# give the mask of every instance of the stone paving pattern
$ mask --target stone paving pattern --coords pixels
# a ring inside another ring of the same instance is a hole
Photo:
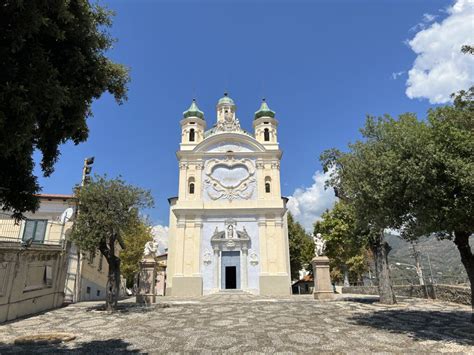
[[[184,353],[236,352],[241,353],[294,353],[337,352],[354,353],[381,352],[414,353],[451,352],[474,353],[474,325],[470,323],[470,307],[448,303],[418,299],[401,299],[397,305],[389,306],[379,304],[374,297],[341,295],[336,301],[324,302],[313,301],[312,296],[293,296],[286,299],[274,299],[241,294],[210,295],[197,299],[162,298],[156,306],[142,307],[136,306],[131,299],[121,303],[121,310],[112,314],[99,310],[99,303],[90,302],[76,304],[42,314],[0,325],[0,354],[36,352],[41,353],[99,353]],[[78,336],[74,341],[57,345],[18,346],[13,344],[15,337],[42,333],[65,332]]]

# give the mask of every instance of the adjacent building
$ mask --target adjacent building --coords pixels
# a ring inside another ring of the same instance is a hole
[[[282,152],[279,147],[277,131],[278,122],[275,115],[264,100],[253,118],[253,134],[245,131],[236,115],[237,108],[233,100],[226,94],[218,102],[216,108],[216,122],[208,131],[204,115],[194,100],[181,119],[181,144],[177,154],[179,170],[179,183],[178,196],[170,199],[170,221],[166,295],[179,296],[193,296],[233,290],[240,290],[263,295],[287,295],[291,293],[286,199],[281,197],[280,182],[280,163]]]
[[[70,230],[72,226],[71,218],[74,213],[75,203],[74,197],[69,195],[40,195],[40,209],[35,213],[25,213],[26,220],[18,221],[13,220],[8,212],[0,212],[0,322],[61,306],[64,300],[64,290],[67,262],[65,236]]]
[[[36,213],[24,212],[25,220],[15,221],[7,211],[0,212],[0,322],[58,307],[65,302],[73,302],[91,300],[105,299],[105,290],[107,279],[108,266],[99,253],[93,259],[87,254],[79,253],[75,245],[68,240],[68,234],[71,232],[77,204],[76,198],[72,195],[48,194],[39,194],[40,206]]]

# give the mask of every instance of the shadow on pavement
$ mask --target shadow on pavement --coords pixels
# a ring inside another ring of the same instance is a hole
[[[345,297],[339,300],[343,301],[367,304],[371,304],[379,302],[379,297],[377,296],[366,296],[362,297]]]
[[[164,303],[157,303],[149,305],[131,304],[119,304],[114,312],[123,313],[143,313],[147,312],[154,311],[161,308],[169,308],[171,305]],[[96,305],[85,308],[85,312],[110,312],[105,310],[105,305]]]
[[[39,345],[13,345],[0,343],[0,354],[21,354],[40,353],[63,354],[69,353],[80,354],[110,354],[133,353],[139,353],[138,350],[129,349],[130,344],[120,339],[108,339],[110,340],[98,341],[93,341],[74,344],[74,348],[68,348],[66,343]]]
[[[433,311],[409,310],[383,310],[372,313],[364,314],[359,314],[351,317],[349,320],[355,324],[384,330],[389,332],[396,333],[405,334],[416,340],[431,340],[447,342],[454,342],[463,345],[474,345],[474,324],[470,322],[471,313],[464,311],[447,312]]]

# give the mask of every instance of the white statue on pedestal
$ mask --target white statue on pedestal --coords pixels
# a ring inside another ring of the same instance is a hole
[[[146,243],[144,249],[144,253],[143,253],[145,257],[151,256],[152,257],[156,257],[158,253],[158,249],[159,245],[155,240],[151,240]]]
[[[322,256],[325,254],[326,246],[326,242],[322,237],[321,233],[317,233],[315,237],[313,234],[313,239],[315,246],[315,256],[318,257]]]

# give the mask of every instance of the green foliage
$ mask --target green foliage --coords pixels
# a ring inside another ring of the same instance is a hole
[[[359,228],[367,228],[369,225],[372,231],[380,231],[386,228],[399,228],[403,225],[405,216],[399,212],[408,210],[411,201],[417,198],[417,193],[424,181],[424,176],[420,173],[419,166],[424,165],[429,157],[425,152],[415,155],[420,146],[424,145],[429,137],[429,133],[425,125],[412,114],[403,114],[396,120],[387,115],[379,118],[368,117],[365,127],[361,130],[365,141],[359,141],[349,145],[350,152],[346,153],[335,150],[325,151],[321,157],[325,171],[331,171],[331,177],[328,183],[334,187],[339,197],[353,206],[356,220]]]
[[[93,254],[99,249],[106,258],[110,257],[116,242],[120,243],[123,249],[125,247],[124,238],[126,232],[137,222],[139,209],[153,206],[153,201],[150,192],[127,184],[122,180],[118,178],[114,179],[107,179],[107,177],[95,176],[93,180],[78,191],[77,194],[80,202],[79,213],[74,225],[71,238],[83,251],[87,251]]]
[[[462,53],[466,54],[470,54],[474,55],[474,46],[467,45],[463,45],[461,49]]]
[[[152,207],[153,201],[150,192],[127,184],[121,178],[109,179],[97,175],[91,182],[76,192],[80,202],[78,215],[75,221],[71,235],[71,240],[75,242],[83,252],[88,252],[93,257],[98,249],[105,258],[109,266],[106,299],[106,308],[111,311],[116,308],[119,294],[120,272],[121,261],[119,255],[119,249],[125,249],[126,245],[124,237],[139,219],[139,212],[140,208]]]
[[[321,233],[326,242],[326,255],[330,258],[332,275],[339,281],[341,281],[344,268],[347,267],[350,274],[357,281],[368,268],[368,262],[367,241],[368,237],[367,232],[357,227],[354,212],[352,206],[342,201],[338,201],[331,210],[326,211],[322,216],[322,221],[317,221],[314,225],[314,234]]]
[[[413,216],[411,226],[425,234],[435,232],[446,235],[454,235],[456,231],[474,232],[474,169],[474,87],[467,91],[461,91],[454,99],[454,105],[435,108],[430,110],[428,114],[427,126],[430,132],[429,139],[420,149],[426,151],[430,157],[425,167],[420,167],[420,173],[426,177],[418,192],[418,200],[412,206],[410,211]]]
[[[306,268],[309,269],[311,266],[311,261],[314,255],[314,246],[310,237],[299,223],[295,221],[291,213],[288,213],[288,226],[289,248],[290,258],[291,278],[295,280],[299,279],[299,271]]]
[[[379,118],[368,117],[365,126],[361,131],[364,139],[349,145],[349,152],[345,153],[334,149],[324,152],[321,157],[325,171],[330,171],[329,185],[333,186],[339,198],[353,208],[357,229],[366,230],[368,244],[374,257],[381,303],[395,304],[395,296],[391,285],[390,274],[387,257],[390,249],[384,238],[383,232],[385,228],[400,228],[406,224],[406,220],[411,217],[407,213],[414,199],[418,198],[417,193],[419,188],[423,185],[424,177],[418,168],[426,163],[429,158],[424,151],[417,155],[420,146],[425,144],[429,133],[425,125],[417,120],[413,114],[403,114],[396,120],[387,115]]]
[[[123,238],[125,249],[120,251],[121,265],[121,270],[123,275],[127,280],[127,285],[129,286],[133,285],[134,276],[139,272],[139,263],[143,256],[145,244],[153,239],[152,228],[148,222],[148,221],[141,219],[137,219],[132,222],[130,226],[125,230]]]
[[[325,171],[331,171],[331,177],[328,184],[334,187],[339,197],[353,207],[358,227],[369,228],[372,235],[369,240],[376,260],[383,261],[389,248],[382,246],[381,232],[385,228],[401,229],[405,238],[414,240],[423,235],[434,233],[442,236],[453,237],[461,256],[461,260],[466,269],[472,285],[474,284],[474,257],[469,244],[469,237],[474,231],[474,136],[474,87],[454,95],[454,104],[430,109],[426,121],[420,121],[412,114],[403,114],[396,120],[388,116],[377,118],[369,117],[362,132],[364,140],[349,145],[349,152],[345,153],[337,150],[328,150],[321,155]]]
[[[127,68],[113,62],[105,56],[105,52],[111,48],[114,41],[107,31],[111,24],[111,12],[97,5],[91,5],[87,0],[41,0],[28,2],[17,0],[2,1],[0,13],[0,59],[2,70],[0,77],[0,167],[0,203],[4,209],[11,209],[18,218],[22,212],[37,210],[38,201],[34,194],[41,190],[33,173],[34,165],[32,154],[36,149],[42,153],[41,168],[45,176],[50,175],[59,155],[59,146],[70,140],[77,144],[86,140],[88,136],[87,118],[92,115],[91,103],[106,91],[112,94],[119,104],[126,98],[126,86],[129,79]]]

